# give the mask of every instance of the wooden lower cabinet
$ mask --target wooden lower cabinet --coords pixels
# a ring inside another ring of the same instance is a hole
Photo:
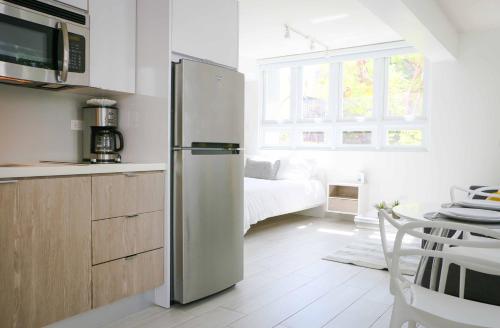
[[[93,285],[92,283],[93,296],[92,307],[96,308],[111,303],[125,297],[131,296],[160,286],[164,281],[164,255],[163,248],[131,256],[97,265],[92,268],[92,273]]]
[[[14,189],[9,187],[1,189],[0,203],[14,194],[16,201],[14,214],[11,205],[4,208],[3,203],[0,217],[1,245],[7,247],[2,249],[2,264],[0,269],[2,282],[0,313],[1,327],[41,327],[91,309],[91,177],[68,177],[66,178],[46,178],[21,180],[14,185]]]
[[[16,223],[17,217],[18,187],[17,183],[4,181],[0,183],[0,249],[2,253],[0,265],[0,327],[20,327],[18,318],[17,307],[17,295],[19,291],[19,287],[15,280],[16,274],[19,270],[16,270],[19,260],[16,254],[16,247],[15,242],[17,238],[17,230]]]
[[[139,214],[131,217],[122,217],[100,220],[92,222],[92,245],[93,263],[94,265],[139,253],[163,247],[164,243],[164,230],[163,226],[164,220],[164,211],[158,211],[156,212]]]
[[[38,328],[112,302],[162,285],[164,280],[164,235],[164,214],[163,210],[164,184],[164,172],[145,172],[128,176],[123,174],[86,176],[27,178],[12,181],[0,180],[0,328]],[[107,218],[93,221],[92,208],[98,216],[134,212],[128,217]],[[127,197],[120,199],[128,185],[131,189]],[[110,208],[105,206],[106,201],[114,202]],[[133,198],[128,206],[128,196]]]
[[[165,177],[163,172],[142,172],[138,173],[108,174],[92,176],[92,212],[93,210],[92,219],[97,220],[136,214],[163,210],[164,204],[164,199]]]

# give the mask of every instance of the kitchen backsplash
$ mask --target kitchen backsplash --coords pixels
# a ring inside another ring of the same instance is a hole
[[[11,162],[19,162],[45,160],[79,160],[81,143],[81,131],[71,131],[71,120],[80,119],[80,113],[79,109],[88,97],[79,95],[17,87],[4,85],[0,85],[0,163]]]

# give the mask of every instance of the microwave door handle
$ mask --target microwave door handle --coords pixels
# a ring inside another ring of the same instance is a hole
[[[57,71],[57,81],[60,82],[66,82],[69,69],[69,35],[68,30],[67,23],[63,22],[58,22],[57,24],[57,28],[61,31],[62,35],[63,47],[63,51],[62,70]]]

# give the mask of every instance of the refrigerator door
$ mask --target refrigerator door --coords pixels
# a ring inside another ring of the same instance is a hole
[[[243,156],[239,151],[177,150],[174,154],[174,194],[173,232],[174,300],[184,304],[210,295],[232,286],[243,279]]]
[[[244,132],[244,75],[238,72],[217,66],[184,59],[179,63],[174,65],[174,123],[174,146],[181,147],[191,147],[193,142],[234,143],[243,145]]]

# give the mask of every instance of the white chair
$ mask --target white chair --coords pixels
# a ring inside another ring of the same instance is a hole
[[[455,254],[467,255],[468,256],[485,258],[500,264],[500,253],[494,249],[478,249],[458,247],[448,247],[443,248],[443,251]],[[495,194],[487,191],[496,190],[500,190],[500,186],[486,186],[475,189],[468,189],[455,186],[450,187],[450,196],[452,203],[456,203],[456,191],[464,192],[469,199],[473,199],[474,196],[479,196],[487,198],[495,197]],[[441,275],[439,286],[439,291],[444,292],[446,285],[446,281],[449,269],[451,263],[446,260],[442,260]],[[459,297],[464,298],[465,291],[466,271],[466,266],[460,266],[459,279]],[[463,232],[462,238],[465,239],[480,241],[486,239],[478,236],[473,236],[469,233]],[[459,230],[457,235],[462,234]],[[492,204],[498,204],[496,201]],[[494,202],[492,201],[484,201],[487,202]]]
[[[500,233],[481,227],[451,222],[412,222],[399,225],[393,250],[387,253],[389,269],[391,277],[390,290],[395,297],[390,328],[400,328],[405,322],[409,322],[409,327],[416,327],[416,322],[430,328],[500,327],[500,307],[468,300],[434,291],[415,284],[415,283],[406,279],[400,272],[400,258],[410,256],[439,258],[482,273],[500,276],[500,266],[498,262],[479,257],[427,249],[406,247],[402,242],[404,236],[411,236],[432,243],[438,243],[472,249],[488,249],[500,252]],[[479,234],[494,239],[464,240],[432,235],[423,232],[423,228],[438,229],[447,229]],[[392,219],[386,211],[381,211],[380,219],[389,221]]]
[[[486,259],[500,266],[500,253],[498,249],[490,248],[475,248],[456,246],[458,247],[451,247],[448,244],[442,251],[451,254],[460,255],[478,258]],[[468,269],[467,265],[459,265],[449,260],[443,260],[442,262],[439,286],[439,292],[443,293],[445,290],[449,267],[451,263],[458,265],[460,269],[459,274],[459,297],[464,299],[465,292],[466,270]],[[463,239],[481,242],[487,242],[488,238],[472,236],[468,233],[464,232]]]
[[[393,218],[388,212],[384,210],[380,210],[378,214],[379,218],[379,225],[381,240],[382,247],[384,255],[388,267],[390,270],[391,262],[392,250],[389,249],[387,238],[387,229],[384,221],[388,221],[391,225],[397,229],[399,229],[402,225],[399,221]]]
[[[456,203],[456,193],[457,191],[465,193],[467,199],[472,199],[476,196],[484,197],[486,199],[493,197],[500,198],[499,194],[495,194],[487,191],[496,190],[500,190],[500,186],[489,186],[479,187],[476,189],[464,188],[457,186],[452,186],[450,189],[450,198],[452,203]],[[494,205],[496,201],[490,200],[485,200],[485,203],[493,202]]]

